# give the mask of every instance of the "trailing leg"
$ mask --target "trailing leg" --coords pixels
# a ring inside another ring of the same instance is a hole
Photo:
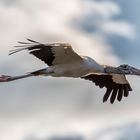
[[[32,74],[26,74],[24,75],[16,76],[12,76],[4,75],[0,76],[0,82],[8,82],[16,80],[25,78],[33,76]]]
[[[43,75],[48,76],[46,75],[51,75],[51,73],[53,73],[52,69],[46,68],[42,69],[36,71],[30,72],[26,74],[18,76],[14,76],[4,75],[0,76],[0,82],[8,82],[16,80],[25,78],[33,76],[38,76]]]

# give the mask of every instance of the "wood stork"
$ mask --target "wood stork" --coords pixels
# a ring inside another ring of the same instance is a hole
[[[33,40],[27,38],[28,42],[18,42],[23,45],[18,46],[14,46],[18,48],[17,49],[11,50],[9,54],[10,55],[23,50],[28,50],[30,54],[34,55],[35,56],[46,63],[48,66],[46,68],[31,72],[27,74],[19,76],[10,76],[2,75],[0,78],[0,82],[7,82],[15,80],[32,76],[41,76],[39,75],[58,77],[67,77],[80,78],[94,82],[95,84],[101,88],[106,87],[106,91],[104,96],[103,98],[103,102],[106,102],[110,97],[110,101],[112,105],[113,104],[115,100],[121,101],[123,96],[126,97],[129,95],[129,91],[133,91],[130,85],[125,76],[125,75],[129,74],[130,75],[140,75],[140,70],[125,64],[118,67],[116,67],[105,65],[101,65],[91,58],[87,56],[81,56],[76,53],[72,48],[70,44],[64,43],[53,43],[43,44]]]

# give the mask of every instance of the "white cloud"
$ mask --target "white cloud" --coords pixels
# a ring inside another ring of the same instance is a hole
[[[119,125],[112,126],[107,128],[103,130],[98,133],[96,133],[95,137],[92,138],[95,140],[139,140],[140,138],[140,134],[139,136],[140,130],[140,126],[139,122],[136,122],[132,123],[122,124],[118,126]]]
[[[108,27],[107,22],[114,16],[121,13],[119,6],[112,2],[105,2],[101,3],[93,1],[92,2],[80,0],[19,0],[10,5],[5,5],[5,3],[0,3],[0,43],[1,49],[0,53],[1,57],[0,62],[1,68],[3,72],[8,72],[12,74],[29,71],[32,69],[36,69],[44,66],[44,64],[26,53],[13,56],[7,58],[7,53],[17,41],[24,41],[24,38],[28,37],[43,42],[70,42],[80,54],[90,55],[98,61],[102,63],[117,65],[120,59],[113,52],[111,47],[106,42],[105,37],[97,33],[89,34],[73,27],[70,23],[89,14],[95,14],[102,19],[100,22],[104,21],[111,32],[117,32],[117,34],[122,34],[122,30],[117,31],[113,31],[116,26],[121,24],[116,23],[113,27]],[[0,139],[5,140],[22,140],[29,135],[45,136],[55,132],[57,133],[65,131],[76,131],[85,135],[89,135],[93,129],[95,129],[100,125],[102,118],[103,109],[109,105],[101,105],[101,97],[99,101],[98,99],[99,105],[96,100],[104,94],[100,94],[101,90],[97,92],[98,88],[95,90],[93,85],[79,80],[74,79],[67,80],[63,79],[59,79],[30,78],[32,79],[2,84],[0,86],[0,124],[1,122],[0,129]],[[121,107],[121,104],[108,109],[106,113],[110,116],[109,109],[114,110],[120,108],[124,111],[126,108]],[[125,35],[131,33],[129,26],[125,30]],[[107,32],[103,27],[99,28]],[[109,121],[114,117],[110,117]]]
[[[88,9],[84,12],[87,13],[91,13],[91,10],[93,15],[93,16],[97,16],[97,18],[101,19],[101,18],[105,20],[109,19],[117,15],[121,14],[121,10],[119,6],[115,3],[111,1],[101,1],[103,2],[99,1],[101,2],[96,1],[92,1],[88,0],[89,1],[85,1],[85,4],[84,2],[83,7],[86,7],[84,8],[88,7]]]
[[[117,63],[117,57],[111,51],[110,47],[104,47],[106,46],[104,40],[97,36],[94,39],[94,36],[87,35],[84,33],[78,30],[73,29],[70,25],[70,21],[77,17],[82,17],[89,9],[85,7],[84,10],[82,9],[83,5],[82,1],[78,0],[70,0],[72,1],[66,0],[68,1],[61,0],[59,3],[55,0],[49,1],[42,0],[40,1],[37,0],[33,1],[19,1],[16,5],[9,7],[8,7],[1,5],[1,16],[3,17],[1,20],[1,25],[3,22],[3,27],[2,25],[0,26],[3,31],[1,34],[2,38],[1,43],[5,48],[7,52],[12,41],[12,44],[22,38],[28,37],[35,38],[39,38],[45,42],[50,41],[65,42],[69,42],[74,45],[73,46],[79,50],[84,54],[92,56],[96,59],[105,63]],[[101,10],[100,8],[98,3],[94,3],[91,5],[97,5],[97,8],[93,7],[93,9],[97,9],[99,8],[100,10],[95,12],[97,13],[101,13],[99,11],[105,11],[105,10],[109,8],[109,10],[111,6],[107,7],[105,6],[107,8]],[[104,55],[105,57],[106,55],[106,59],[102,59]],[[98,50],[100,51],[100,55],[99,56]]]
[[[118,36],[124,37],[129,39],[133,39],[137,36],[135,34],[136,32],[134,28],[135,27],[130,24],[123,21],[108,21],[104,23],[103,22],[101,27],[100,25],[101,30],[106,33],[109,34],[120,35]]]

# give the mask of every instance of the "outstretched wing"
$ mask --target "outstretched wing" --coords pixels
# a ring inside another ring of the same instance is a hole
[[[99,86],[101,88],[106,87],[107,89],[105,94],[103,98],[103,102],[106,102],[110,96],[110,103],[111,101],[112,105],[117,97],[118,102],[119,100],[120,102],[123,96],[126,97],[129,95],[129,91],[132,91],[132,89],[130,85],[125,76],[125,75],[116,74],[108,75],[100,74],[102,75],[95,74],[91,74],[83,77],[80,78],[83,78],[87,80],[89,80],[95,83],[95,85]]]
[[[19,42],[19,43],[24,45],[19,46],[14,46],[19,48],[18,49],[12,50],[10,51],[9,55],[10,55],[23,50],[28,50],[30,54],[31,54],[35,56],[43,61],[48,65],[50,66],[52,65],[63,64],[75,61],[82,61],[82,58],[76,53],[75,53],[70,44],[64,43],[43,44],[32,40],[30,39],[26,39],[31,42],[27,43],[29,42]]]

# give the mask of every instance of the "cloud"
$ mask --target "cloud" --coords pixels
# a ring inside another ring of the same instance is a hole
[[[106,37],[99,33],[101,30],[109,34],[117,34],[128,37],[127,33],[132,33],[129,26],[125,30],[125,35],[121,28],[117,33],[116,26],[121,25],[124,29],[126,22],[121,23],[118,21],[115,23],[112,18],[122,13],[120,7],[114,2],[104,2],[76,0],[50,0],[23,0],[7,1],[0,1],[0,44],[1,48],[0,55],[1,56],[0,63],[0,69],[1,73],[16,75],[41,68],[45,66],[44,63],[31,56],[24,52],[10,57],[7,56],[8,51],[15,45],[17,41],[24,41],[25,38],[30,38],[42,42],[67,42],[71,43],[79,54],[87,55],[91,56],[101,63],[116,65],[119,63],[119,59],[113,51],[111,46],[106,42]],[[46,138],[46,135],[62,132],[76,132],[84,136],[88,136],[92,130],[97,128],[101,123],[102,117],[105,118],[105,114],[108,114],[109,121],[105,120],[108,124],[113,117],[117,116],[114,112],[120,113],[122,110],[127,112],[128,103],[125,101],[123,108],[120,103],[111,107],[106,104],[102,105],[101,101],[104,90],[100,90],[93,85],[94,84],[82,81],[84,80],[59,78],[59,79],[47,77],[48,78],[34,78],[26,79],[9,83],[4,83],[0,85],[0,116],[1,114],[0,123],[1,123],[0,130],[0,139],[5,140],[22,140],[31,135],[38,138],[38,135]],[[80,28],[81,23],[88,25],[97,29],[96,32],[89,33],[84,27]],[[106,28],[97,26],[99,22],[104,24]],[[84,20],[92,18],[92,24],[89,24],[89,20]],[[77,23],[77,27],[71,23]],[[115,110],[112,114],[111,110]],[[134,110],[134,112],[138,112],[138,110]],[[110,116],[113,114],[116,116]]]
[[[119,4],[118,6],[115,2],[111,1],[101,1],[103,2],[99,1],[95,1],[87,0],[89,1],[85,1],[84,6],[89,8],[87,10],[86,12],[85,10],[86,15],[87,13],[90,14],[92,13],[93,16],[97,17],[97,19],[102,19],[107,20],[113,18],[113,17],[119,15],[117,14],[121,14],[121,10],[119,6]]]
[[[92,138],[95,140],[139,140],[140,138],[140,134],[139,136],[140,130],[140,126],[139,122],[135,123],[136,122],[132,123],[128,123],[123,125],[111,127],[102,131],[103,132],[99,133],[101,132],[97,133],[98,134],[94,137]]]
[[[134,39],[136,36],[136,32],[134,27],[130,24],[123,21],[108,21],[104,23],[103,22],[101,27],[100,25],[101,30],[105,33],[108,34],[116,35],[129,39]]]
[[[42,138],[28,137],[30,138],[24,139],[27,140],[85,140],[85,138],[83,136],[75,134],[76,135],[71,134],[69,135],[63,135],[65,136],[58,135],[54,135],[50,137]]]
[[[86,4],[86,2],[82,3],[82,1],[78,0],[66,1],[62,0],[59,4],[56,0],[48,1],[43,0],[39,1],[38,0],[32,1],[28,1],[24,0],[26,1],[20,1],[15,3],[15,5],[10,6],[2,5],[1,3],[1,16],[3,17],[1,20],[1,31],[4,30],[2,31],[0,36],[2,36],[1,45],[6,47],[3,47],[3,51],[8,51],[10,44],[16,44],[13,42],[15,42],[24,38],[29,37],[45,42],[51,41],[52,42],[70,42],[74,47],[77,50],[81,53],[85,55],[89,55],[96,59],[100,62],[102,61],[105,63],[109,62],[110,63],[116,63],[117,65],[118,59],[112,51],[111,48],[108,44],[105,44],[105,42],[103,38],[99,36],[93,35],[87,35],[79,30],[73,29],[71,25],[70,27],[70,22],[79,17],[87,16],[85,15],[88,10],[91,14],[92,10],[89,11],[90,7],[90,5],[88,5],[88,0]],[[107,11],[107,9],[111,9],[111,4],[108,8],[104,3],[101,7],[101,10],[98,6],[103,4],[99,3],[94,3],[93,1],[92,6],[97,5],[97,9],[96,7],[92,7],[93,10],[99,9],[99,11],[96,11],[97,14],[101,12],[103,10],[103,11]],[[97,55],[98,51],[100,52],[100,55]],[[103,59],[103,56],[106,56],[106,59]],[[87,7],[83,7],[85,3]],[[105,7],[105,9],[102,9],[102,7]],[[84,11],[82,9],[84,8]]]

